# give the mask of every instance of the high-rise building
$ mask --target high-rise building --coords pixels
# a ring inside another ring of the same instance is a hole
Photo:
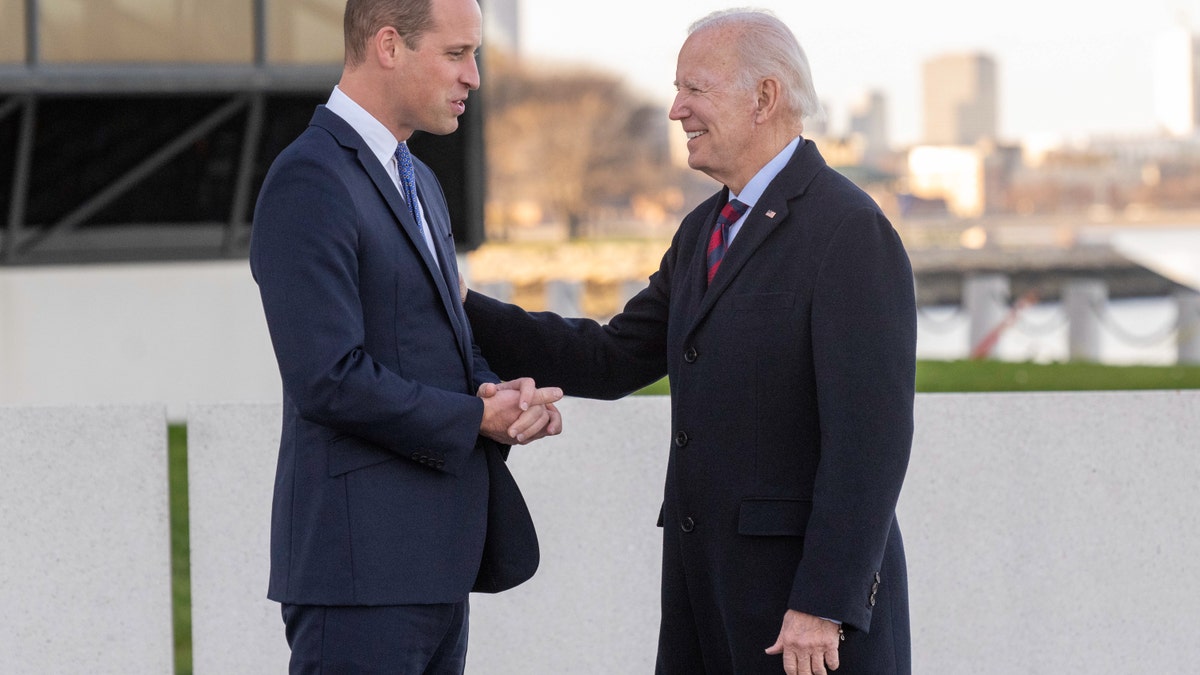
[[[982,140],[995,140],[997,133],[997,83],[995,62],[989,55],[981,53],[945,54],[926,61],[923,68],[924,108],[924,142],[933,145],[972,145]]]
[[[1160,36],[1155,45],[1154,93],[1156,119],[1161,128],[1171,134],[1180,136],[1196,134],[1200,129],[1200,38],[1182,26],[1173,29]]]
[[[885,96],[880,90],[871,90],[864,93],[861,98],[853,103],[849,112],[848,134],[861,137],[864,147],[864,161],[868,164],[875,164],[889,152],[890,146],[887,124],[887,105]]]

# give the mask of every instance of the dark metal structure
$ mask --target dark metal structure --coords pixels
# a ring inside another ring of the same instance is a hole
[[[340,74],[341,64],[301,65],[270,64],[265,57],[265,0],[254,0],[254,63],[230,65],[198,64],[45,64],[39,58],[37,0],[26,0],[26,58],[23,64],[0,65],[0,247],[0,265],[82,262],[221,258],[245,256],[256,194],[273,158],[305,128],[316,105],[324,102]],[[482,243],[484,178],[481,98],[476,91],[455,135],[440,137],[420,134],[411,141],[415,153],[431,165],[440,178],[449,203],[459,248],[471,249]]]

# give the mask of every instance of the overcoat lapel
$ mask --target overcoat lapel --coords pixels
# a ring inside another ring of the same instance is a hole
[[[720,268],[705,290],[707,262],[707,242],[720,210],[728,200],[728,188],[723,190],[712,213],[705,219],[706,225],[698,238],[695,259],[699,264],[693,264],[687,274],[693,278],[686,280],[685,287],[693,291],[698,302],[690,314],[688,329],[689,334],[697,328],[740,272],[774,231],[787,220],[789,212],[789,200],[801,196],[824,163],[814,144],[803,139],[786,166],[772,182],[747,216],[737,236],[729,247]]]
[[[735,239],[729,247],[719,269],[704,295],[698,313],[698,318],[707,314],[719,298],[729,287],[732,281],[757,250],[786,216],[786,201],[768,207],[761,198],[747,216]],[[774,211],[774,217],[768,217],[763,214],[768,210]]]

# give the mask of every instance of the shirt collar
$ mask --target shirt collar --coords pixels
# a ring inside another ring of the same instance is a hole
[[[384,167],[390,167],[398,142],[392,133],[378,120],[335,85],[335,86],[325,106],[347,122],[362,138]]]
[[[800,138],[799,136],[794,139],[761,169],[755,175],[746,185],[740,194],[735,195],[731,193],[731,199],[737,199],[748,206],[747,213],[751,210],[769,185],[788,163],[799,144]]]

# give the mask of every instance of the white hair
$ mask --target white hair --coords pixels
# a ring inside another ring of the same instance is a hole
[[[818,115],[820,111],[820,103],[813,85],[810,67],[805,52],[790,29],[769,10],[746,8],[734,8],[714,12],[694,22],[689,29],[689,35],[708,28],[736,27],[742,32],[735,48],[739,57],[738,74],[739,82],[748,89],[753,89],[762,78],[773,77],[780,81],[782,99],[786,107],[800,119]]]

